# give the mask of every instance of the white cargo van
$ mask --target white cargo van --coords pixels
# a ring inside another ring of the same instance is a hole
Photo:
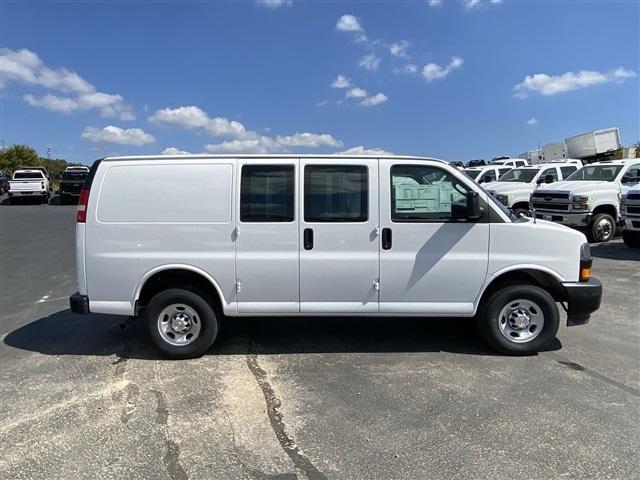
[[[550,222],[515,217],[455,167],[438,160],[417,157],[201,156],[168,157],[109,157],[94,163],[79,199],[76,242],[79,292],[69,298],[72,312],[131,316],[143,314],[155,345],[169,357],[184,358],[203,354],[215,341],[222,316],[319,316],[336,315],[448,317],[476,317],[481,334],[493,348],[504,353],[527,354],[545,348],[555,337],[560,321],[556,302],[566,302],[568,325],[584,324],[600,304],[602,285],[591,276],[591,258],[584,234]]]

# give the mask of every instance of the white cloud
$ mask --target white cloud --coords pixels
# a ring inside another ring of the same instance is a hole
[[[158,110],[148,118],[149,122],[158,125],[162,124],[176,126],[187,129],[200,129],[213,136],[228,136],[237,137],[248,133],[244,126],[239,122],[230,120],[223,117],[216,117],[212,118],[205,112],[197,106],[184,106],[173,109],[167,108]]]
[[[527,125],[535,125],[539,123],[539,122],[535,117],[531,117],[527,122],[526,121]]]
[[[598,85],[614,82],[621,83],[628,79],[636,77],[636,72],[621,67],[608,72],[590,71],[583,70],[576,73],[571,71],[560,75],[551,75],[540,73],[526,76],[525,79],[514,87],[514,96],[518,98],[524,98],[528,97],[530,93],[538,93],[545,96],[549,96]]]
[[[434,80],[444,78],[449,75],[452,71],[457,69],[461,67],[463,63],[463,59],[453,56],[450,62],[445,68],[439,65],[434,63],[428,63],[423,67],[422,74],[427,81],[430,82]]]
[[[191,152],[183,150],[178,149],[175,147],[167,147],[160,153],[163,155],[189,155],[192,153]]]
[[[257,3],[262,6],[267,7],[265,8],[276,9],[285,6],[291,6],[293,2],[292,0],[257,0]]]
[[[26,94],[23,98],[28,104],[34,107],[41,107],[49,110],[67,114],[77,110],[78,108],[78,103],[74,100],[70,98],[60,97],[52,94],[48,94],[40,98],[38,98],[30,94]]]
[[[498,5],[504,2],[502,0],[462,0],[463,7],[468,11],[487,5]]]
[[[337,21],[336,26],[337,31],[353,32],[363,32],[364,30],[361,25],[359,18],[353,15],[349,14],[345,14],[340,17]]]
[[[402,58],[409,58],[407,51],[410,45],[409,41],[403,40],[399,40],[398,42],[392,43],[389,47],[390,53],[394,56]]]
[[[204,148],[206,152],[211,153],[255,153],[259,154],[264,153],[277,153],[281,151],[281,147],[272,138],[264,136],[260,136],[252,139],[239,139],[227,141],[217,144],[207,144]]]
[[[95,143],[111,143],[125,145],[141,146],[155,142],[155,138],[151,135],[138,128],[124,129],[110,125],[100,129],[93,127],[86,127],[81,135],[83,139],[89,140]]]
[[[372,96],[366,98],[360,102],[360,105],[367,107],[370,107],[378,105],[387,101],[388,101],[388,97],[383,93],[380,92]]]
[[[393,153],[379,148],[366,148],[361,145],[360,146],[356,146],[340,152],[336,152],[336,155],[393,155]]]
[[[352,86],[351,81],[350,79],[342,75],[338,75],[336,79],[331,83],[331,87],[334,88],[340,88],[338,89],[348,88]]]
[[[318,102],[314,105],[317,107],[322,107],[327,105],[328,103],[328,101],[327,100],[323,100]]]
[[[204,132],[212,136],[219,136],[230,137],[230,139],[220,143],[205,145],[205,151],[211,153],[272,153],[283,152],[295,147],[316,148],[324,146],[339,147],[343,143],[328,134],[319,134],[307,132],[297,132],[292,135],[279,135],[275,137],[259,134],[258,132],[246,129],[240,122],[231,121],[223,117],[211,117],[204,111],[196,106],[184,106],[175,108],[166,108],[158,110],[149,117],[149,121],[157,125],[166,125]]]
[[[358,87],[355,87],[348,90],[345,95],[348,98],[363,98],[367,96],[367,91],[363,89]]]
[[[400,67],[397,67],[392,70],[393,73],[398,74],[414,74],[416,73],[418,69],[417,65],[413,64],[407,64]]]
[[[288,147],[301,147],[316,148],[322,146],[341,147],[343,143],[337,140],[328,134],[317,134],[305,132],[301,133],[297,133],[287,136],[277,135],[276,140],[277,144],[285,148]]]
[[[428,2],[427,2],[430,7],[440,7],[442,4],[442,0],[428,0]]]
[[[377,71],[382,60],[373,53],[362,56],[360,59],[358,65],[366,70],[371,71]]]
[[[37,54],[27,49],[13,50],[6,48],[0,48],[0,84],[3,88],[10,82],[41,87],[73,95],[73,97],[64,97],[51,94],[47,94],[39,98],[29,93],[22,98],[32,106],[44,108],[49,110],[64,113],[94,109],[98,109],[102,117],[112,117],[124,120],[131,120],[135,119],[132,107],[126,104],[121,95],[98,92],[92,84],[76,73],[64,68],[51,68],[45,65]]]

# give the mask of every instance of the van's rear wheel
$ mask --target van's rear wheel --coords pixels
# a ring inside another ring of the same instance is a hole
[[[547,347],[555,338],[559,325],[559,313],[553,297],[545,290],[537,286],[524,284],[503,288],[493,293],[479,313],[477,319],[479,330],[482,336],[492,348],[502,353],[516,355],[525,355],[535,353]]]
[[[151,337],[156,347],[167,357],[177,359],[192,358],[201,356],[209,349],[216,339],[219,329],[218,319],[211,305],[200,294],[186,289],[172,288],[160,292],[152,298],[145,312],[145,317]]]

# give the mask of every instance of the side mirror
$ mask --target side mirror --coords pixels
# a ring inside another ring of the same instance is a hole
[[[553,183],[555,181],[553,176],[551,175],[546,175],[544,178],[544,183],[547,184]]]
[[[483,213],[480,203],[480,197],[478,193],[474,191],[471,191],[466,193],[466,204],[451,203],[451,207],[452,217],[455,219],[477,219],[481,217]]]

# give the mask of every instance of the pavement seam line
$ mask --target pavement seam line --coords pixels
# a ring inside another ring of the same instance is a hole
[[[254,350],[253,336],[252,334],[250,341],[249,349],[246,358],[247,364],[263,393],[267,408],[267,412],[271,426],[283,450],[289,457],[295,466],[307,476],[308,480],[327,480],[327,478],[301,451],[294,439],[286,432],[286,428],[280,408],[282,403],[276,394],[268,380],[267,372],[259,366],[257,355]]]
[[[570,368],[577,371],[581,371],[592,377],[624,391],[629,394],[640,398],[640,390],[613,379],[605,375],[591,369],[583,366],[561,355],[554,352],[547,352],[547,355],[566,367]]]

